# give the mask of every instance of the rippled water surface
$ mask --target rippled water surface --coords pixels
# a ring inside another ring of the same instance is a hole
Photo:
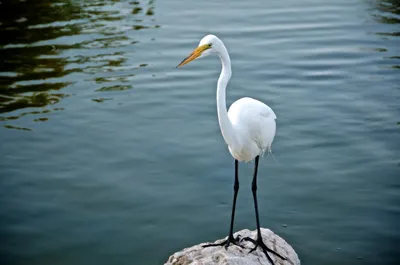
[[[296,249],[303,264],[400,264],[400,226],[400,71],[400,2],[396,0],[214,1],[35,0],[17,1],[1,0],[0,8],[0,264],[69,264],[163,264],[170,254],[184,247],[226,236],[230,219],[233,179],[233,161],[221,137],[216,116],[215,88],[220,69],[220,60],[211,57],[197,61],[181,69],[174,68],[197,44],[205,34],[214,33],[224,41],[230,52],[233,65],[233,76],[228,89],[228,104],[245,95],[255,97],[269,104],[278,116],[278,128],[273,147],[275,159],[266,156],[261,162],[259,172],[259,201],[262,226],[270,228],[283,237]],[[241,189],[239,193],[235,229],[256,228],[250,187],[252,164],[240,164]]]

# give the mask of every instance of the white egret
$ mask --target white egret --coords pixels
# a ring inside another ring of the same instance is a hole
[[[237,195],[239,189],[238,170],[238,161],[250,161],[255,160],[255,165],[252,186],[257,228],[257,239],[245,238],[243,240],[254,242],[254,247],[250,252],[254,251],[257,247],[261,247],[270,262],[274,264],[268,252],[270,252],[285,260],[282,256],[266,246],[262,239],[260,227],[257,198],[257,173],[259,160],[259,156],[265,152],[270,151],[276,130],[276,115],[270,107],[263,103],[255,99],[247,97],[242,98],[233,103],[227,112],[226,106],[226,88],[232,73],[230,57],[224,44],[219,38],[214,35],[206,35],[200,42],[197,48],[176,67],[180,67],[196,59],[212,54],[218,55],[221,60],[222,66],[222,70],[217,85],[217,111],[220,128],[224,139],[232,156],[235,158],[235,171],[234,194],[230,228],[228,238],[223,242],[219,244],[210,244],[202,247],[221,246],[229,247],[230,243],[243,247],[240,244],[241,238],[233,238],[233,228]]]

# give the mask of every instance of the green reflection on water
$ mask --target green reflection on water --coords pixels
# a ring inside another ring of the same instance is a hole
[[[376,3],[376,10],[380,12],[378,13],[374,13],[373,15],[379,22],[387,24],[399,24],[400,22],[400,17],[399,19],[400,11],[400,1],[396,0],[378,0]]]
[[[133,86],[131,85],[113,85],[115,86],[111,86],[103,87],[102,88],[95,90],[100,92],[105,91],[122,91],[127,90],[133,88]]]
[[[6,124],[7,125],[4,125],[5,128],[12,129],[27,131],[32,131],[31,129],[22,127],[15,126]]]
[[[0,10],[0,33],[2,37],[0,41],[0,72],[4,73],[0,78],[0,113],[6,113],[25,108],[41,108],[58,103],[62,98],[67,97],[66,93],[55,92],[70,84],[66,82],[57,82],[53,80],[67,75],[71,71],[65,71],[65,66],[68,62],[63,58],[57,57],[61,48],[50,45],[31,45],[35,43],[79,34],[80,30],[78,25],[66,23],[83,17],[79,7],[71,2],[66,0],[57,2],[41,0],[39,1],[2,1]],[[1,117],[1,120],[13,120],[28,114],[47,113],[52,110],[48,109],[44,111],[22,113],[8,117]],[[10,125],[3,125],[7,128],[25,130],[29,129]],[[44,118],[37,118],[41,121],[48,120]],[[51,82],[47,81],[52,78]]]
[[[26,115],[34,115],[48,113],[55,109],[48,107],[58,103],[70,94],[61,91],[75,83],[94,79],[88,78],[83,80],[72,78],[75,73],[94,75],[96,83],[115,82],[108,87],[93,88],[93,92],[98,91],[123,91],[134,87],[120,83],[132,82],[133,71],[147,65],[142,63],[136,68],[129,67],[124,51],[115,51],[115,48],[120,48],[137,44],[138,40],[130,38],[126,33],[126,29],[141,30],[160,27],[143,18],[154,15],[154,1],[134,1],[126,4],[133,5],[132,11],[128,14],[124,11],[123,1],[75,1],[65,0],[9,1],[0,1],[0,49],[0,112],[4,114],[17,111],[10,116],[0,116],[0,121],[12,121]],[[17,112],[25,108],[40,108],[40,111]],[[32,121],[45,121],[49,118],[35,117]],[[85,49],[93,51],[99,48],[98,52],[87,53]],[[104,102],[104,99],[95,99],[94,102]],[[118,74],[104,74],[118,71]],[[125,68],[128,73],[121,75]],[[11,124],[5,128],[12,128]],[[70,52],[65,56],[66,50]]]
[[[103,102],[108,100],[112,100],[112,98],[98,98],[96,99],[92,99],[92,101],[99,103],[103,103]]]
[[[399,28],[394,26],[400,23],[400,1],[396,0],[378,0],[373,2],[373,6],[375,6],[371,9],[372,15],[378,22],[386,24],[390,24],[390,26],[386,32],[377,32],[374,34],[381,36],[388,39],[397,39],[400,35]],[[400,65],[398,63],[399,56],[390,56],[389,59],[393,59],[394,63],[390,68],[395,69],[400,69]],[[381,52],[388,52],[387,48],[377,48],[376,51]]]
[[[139,7],[135,7],[132,11],[132,14],[137,14],[141,12],[142,10],[143,9]]]

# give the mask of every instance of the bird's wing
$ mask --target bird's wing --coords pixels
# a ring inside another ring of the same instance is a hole
[[[276,114],[274,112],[269,106],[262,103],[264,107],[260,108],[260,112],[259,115],[263,117],[267,118],[271,117],[276,120],[277,118]]]

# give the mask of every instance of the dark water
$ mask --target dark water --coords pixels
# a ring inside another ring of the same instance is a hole
[[[274,109],[278,117],[278,129],[273,148],[276,161],[270,157],[262,160],[260,165],[259,198],[262,225],[271,229],[283,237],[296,249],[303,264],[400,264],[400,74],[400,2],[396,0],[367,1],[361,0],[206,1],[74,1],[62,0],[2,1],[0,5],[0,155],[0,264],[162,264],[170,254],[186,246],[223,237],[227,234],[232,200],[233,162],[220,134],[216,116],[215,89],[221,63],[215,58],[206,58],[178,70],[174,67],[194,48],[206,33],[215,33],[227,44],[233,63],[233,77],[228,90],[228,104],[245,95],[261,99]],[[256,229],[250,188],[252,164],[240,164],[241,188],[239,195],[235,230],[246,228]]]

